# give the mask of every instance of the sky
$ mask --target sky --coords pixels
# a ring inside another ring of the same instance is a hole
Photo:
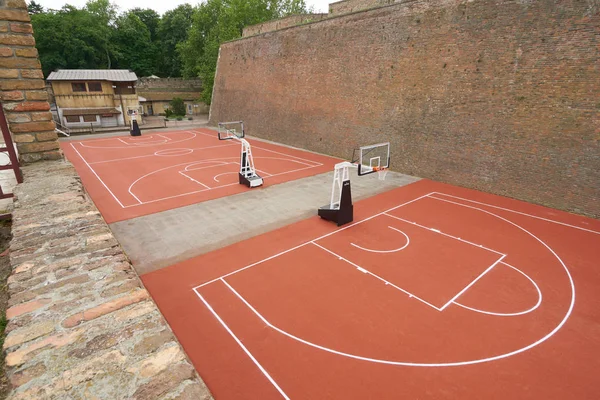
[[[181,4],[188,3],[192,5],[195,5],[201,1],[197,0],[173,0],[169,1],[159,0],[112,0],[111,2],[115,3],[119,6],[119,10],[122,11],[137,7],[142,8],[149,8],[154,10],[161,14],[176,7]],[[79,8],[80,8],[86,4],[87,0],[34,0],[44,8],[59,9],[65,4],[69,4]],[[313,6],[316,13],[328,13],[328,4],[339,0],[305,0],[308,7]]]

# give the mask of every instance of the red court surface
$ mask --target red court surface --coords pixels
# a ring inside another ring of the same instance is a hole
[[[155,133],[146,133],[139,137],[126,136],[61,142],[61,147],[69,161],[74,165],[82,179],[84,186],[107,222],[111,223],[243,192],[247,190],[261,190],[257,188],[250,189],[238,183],[241,146],[239,142],[233,140],[219,141],[216,132],[205,128],[192,130]],[[256,171],[264,180],[263,187],[331,171],[338,159],[256,140],[250,140]]]
[[[594,220],[488,194],[423,180],[356,203],[354,223],[340,227],[315,217],[143,276],[143,281],[216,399],[600,399],[597,381],[600,362],[600,221]]]

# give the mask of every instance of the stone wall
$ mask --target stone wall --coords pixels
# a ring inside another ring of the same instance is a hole
[[[22,162],[30,162],[45,159],[58,159],[62,157],[57,140],[57,135],[51,113],[43,75],[36,48],[26,4],[23,0],[0,0],[0,96],[14,141],[17,145],[20,158]]]
[[[138,92],[143,91],[150,91],[155,90],[160,91],[164,91],[168,89],[173,89],[173,91],[181,91],[185,90],[190,91],[202,91],[202,81],[198,78],[194,79],[172,78],[151,78],[145,77],[139,79],[136,85],[136,89]]]
[[[389,140],[392,145],[392,170],[464,186],[596,217],[600,216],[600,2],[596,0],[538,1],[434,0],[399,4],[331,18],[318,22],[222,44],[211,106],[210,124],[223,120],[244,120],[248,134],[349,159],[354,147]]]
[[[246,27],[243,30],[243,37],[252,36],[293,26],[323,20],[321,19],[327,18],[328,14],[304,14],[300,15],[293,15],[283,18]]]
[[[7,335],[4,343],[7,373],[13,387],[9,400],[52,399],[91,399],[204,400],[212,398],[209,391],[198,376],[114,237],[92,202],[87,199],[75,170],[66,161],[45,161],[24,167],[25,182],[17,187],[10,251],[10,257],[13,270],[8,280],[9,302],[7,312]]]

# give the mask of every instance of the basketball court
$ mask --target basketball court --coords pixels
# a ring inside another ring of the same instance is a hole
[[[600,368],[599,352],[600,314],[597,291],[600,284],[600,222],[523,202],[424,180],[354,203],[354,221],[340,227],[317,216],[142,276],[142,280],[216,399],[434,398],[473,399],[542,398],[546,399],[589,398],[597,396],[596,375]]]
[[[251,190],[239,184],[238,175],[240,168],[240,141],[218,139],[217,132],[207,129],[193,129],[195,130],[148,133],[136,137],[125,136],[61,142],[61,147],[69,161],[75,166],[88,192],[107,222],[111,223],[222,197]],[[256,172],[262,176],[264,187],[330,171],[339,159],[256,140],[247,140],[251,145]]]

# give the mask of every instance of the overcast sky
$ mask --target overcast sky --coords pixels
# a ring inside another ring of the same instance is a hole
[[[192,5],[196,5],[201,1],[197,0],[173,0],[169,1],[159,0],[112,0],[111,2],[118,4],[120,12],[136,7],[153,9],[162,15],[166,11],[176,8],[180,4],[188,3]],[[58,9],[62,8],[63,5],[68,4],[81,8],[88,0],[34,0],[44,8]],[[328,4],[339,0],[305,0],[308,7],[313,6],[316,13],[328,13]],[[25,0],[28,2],[31,0]]]

